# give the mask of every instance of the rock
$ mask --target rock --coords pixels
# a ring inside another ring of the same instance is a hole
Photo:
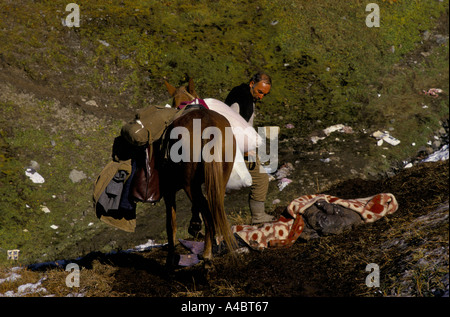
[[[28,166],[36,171],[38,171],[40,167],[39,163],[35,162],[37,161],[31,160],[30,162],[30,166]]]
[[[435,140],[434,142],[433,140],[432,146],[434,150],[438,150],[441,146],[441,141],[439,140]]]
[[[99,107],[98,106],[98,105],[95,100],[90,100],[86,102],[86,105],[91,106]]]
[[[445,44],[448,40],[448,36],[440,35],[442,34],[438,34],[436,35],[435,36],[435,40],[437,44]]]
[[[430,31],[426,30],[427,31],[424,31],[422,35],[422,39],[425,41],[429,40],[431,35]]]
[[[69,177],[73,183],[77,183],[86,178],[87,178],[86,174],[84,172],[74,169],[70,172]]]

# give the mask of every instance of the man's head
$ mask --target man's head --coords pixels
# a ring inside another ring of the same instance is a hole
[[[270,76],[264,73],[260,72],[259,72],[252,77],[249,84],[251,93],[255,101],[261,100],[262,98],[268,94],[269,94],[272,84]]]

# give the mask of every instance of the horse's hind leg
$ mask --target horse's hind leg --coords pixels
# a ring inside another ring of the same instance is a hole
[[[202,195],[201,192],[197,192],[190,187],[189,188],[185,188],[185,191],[192,204],[191,212],[192,214],[189,227],[188,229],[188,233],[194,237],[194,238],[199,239],[203,237],[201,233],[200,232],[202,228],[202,221],[200,217],[200,212],[201,208],[203,208],[201,204],[201,197],[199,200],[199,195]]]
[[[166,207],[166,229],[168,240],[168,245],[169,251],[166,265],[177,265],[176,260],[175,253],[176,227],[176,210],[175,197],[175,193],[169,193],[164,196],[164,199]]]
[[[192,215],[190,222],[189,228],[188,229],[188,233],[192,235],[193,237],[197,239],[202,238],[201,230],[202,228],[202,220],[201,220],[199,211],[198,208],[200,207],[193,204],[191,209]]]

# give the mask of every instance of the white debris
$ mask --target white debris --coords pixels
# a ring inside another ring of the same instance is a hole
[[[290,163],[284,163],[275,174],[276,179],[280,180],[281,179],[285,178],[290,175],[293,170],[295,170],[294,166]]]
[[[421,162],[434,162],[448,160],[449,158],[449,144],[445,145],[439,150],[430,155]]]
[[[129,250],[130,251],[144,251],[149,250],[156,247],[160,247],[161,245],[162,244],[157,244],[154,240],[150,239],[145,243],[134,247],[136,248]]]
[[[21,275],[16,273],[13,273],[9,274],[6,278],[0,279],[0,284],[4,283],[5,282],[13,282],[21,278]]]
[[[282,178],[278,184],[278,187],[281,192],[288,184],[292,182],[292,180],[287,178]]]
[[[52,225],[49,227],[55,230],[59,228],[57,225]]]
[[[25,175],[30,178],[33,183],[37,183],[40,184],[45,182],[45,179],[38,173],[32,168],[27,168],[25,172]]]
[[[110,45],[109,43],[103,40],[98,40],[101,44],[107,47],[111,46]]]
[[[45,213],[50,213],[51,212],[49,208],[43,205],[41,205],[41,210]]]
[[[337,124],[328,127],[321,131],[327,136],[312,136],[310,139],[313,144],[316,144],[319,140],[323,140],[324,139],[332,133],[334,132],[338,132],[350,134],[353,133],[353,129],[349,126],[347,126],[343,124]]]
[[[342,124],[339,124],[335,125],[328,127],[322,131],[325,133],[328,137],[332,132],[333,132],[342,130],[344,127],[344,125]]]
[[[401,141],[393,137],[386,131],[382,132],[381,131],[377,131],[372,134],[372,137],[376,138],[378,140],[377,145],[380,146],[384,143],[379,141],[381,140],[390,144],[394,146],[398,145],[400,142]]]

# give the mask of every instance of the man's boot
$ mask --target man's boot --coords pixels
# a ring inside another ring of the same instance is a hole
[[[274,217],[265,213],[265,202],[257,201],[250,199],[249,202],[250,209],[252,216],[252,224],[257,224],[269,222],[274,221]]]

